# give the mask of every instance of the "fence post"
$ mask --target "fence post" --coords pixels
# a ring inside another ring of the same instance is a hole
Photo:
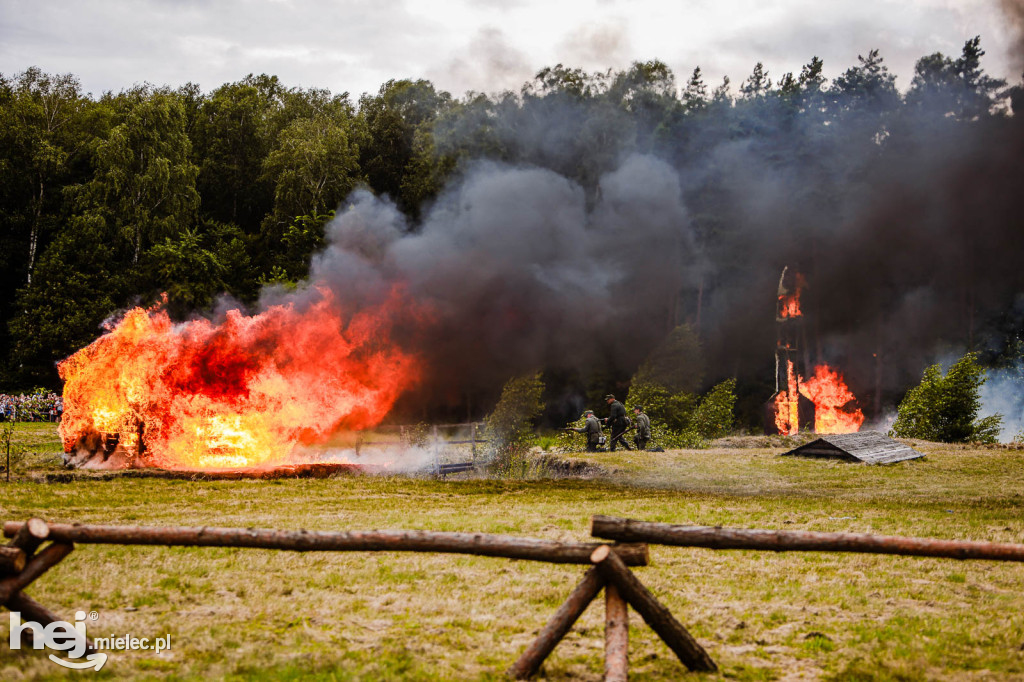
[[[439,442],[438,427],[436,424],[432,426],[432,441],[433,439],[432,447],[434,458],[435,474],[440,474],[439,447]]]
[[[605,682],[626,682],[628,678],[628,615],[627,602],[620,594],[617,586],[608,582],[605,586],[606,607],[605,628]]]
[[[6,482],[10,483],[10,472],[11,468],[10,457],[10,444],[17,421],[18,415],[18,405],[15,403],[13,411],[12,420],[9,431],[6,435],[6,463],[5,470]]]

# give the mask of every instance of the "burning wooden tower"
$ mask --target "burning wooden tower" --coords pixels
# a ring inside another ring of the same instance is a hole
[[[788,276],[788,267],[784,267],[780,278],[777,292],[775,368],[775,393],[765,405],[765,434],[794,435],[799,432],[801,425],[814,424],[815,404],[801,393],[801,369],[806,374],[806,367],[801,366],[799,354],[804,338],[804,320],[800,305],[800,295],[805,283],[801,274],[796,272]]]
[[[789,273],[788,268],[783,268],[777,292],[775,368],[775,393],[764,406],[765,434],[794,435],[803,429],[822,434],[856,433],[864,421],[864,414],[856,406],[855,395],[848,389],[841,372],[823,363],[816,364],[812,371],[800,298],[806,283],[800,272]]]

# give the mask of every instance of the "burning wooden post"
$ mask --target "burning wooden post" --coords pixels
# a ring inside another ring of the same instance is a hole
[[[787,266],[780,276],[777,293],[776,323],[777,337],[775,353],[775,393],[765,405],[765,434],[796,435],[802,425],[814,424],[814,406],[800,391],[799,341],[803,330],[803,315],[800,305],[801,292],[805,284],[803,277],[798,272],[787,280]]]
[[[806,332],[800,298],[807,282],[798,271],[787,280],[788,268],[784,268],[778,284],[776,318],[777,337],[775,355],[775,393],[764,406],[765,434],[796,435],[802,429],[831,434],[857,432],[864,421],[864,414],[856,406],[856,398],[846,385],[842,373],[823,363],[816,363],[811,374],[811,363],[806,341]],[[801,364],[799,349],[804,349]]]

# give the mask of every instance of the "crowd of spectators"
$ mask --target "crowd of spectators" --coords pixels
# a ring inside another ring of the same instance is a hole
[[[39,391],[34,393],[14,395],[0,394],[0,421],[45,421],[56,422],[60,420],[63,412],[63,401],[61,395]]]

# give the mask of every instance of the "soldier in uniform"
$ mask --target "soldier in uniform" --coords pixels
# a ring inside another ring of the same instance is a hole
[[[636,430],[636,434],[634,438],[634,442],[637,450],[646,450],[647,445],[651,438],[651,425],[649,417],[643,411],[642,406],[634,406],[634,413],[633,426]]]
[[[586,421],[583,427],[577,428],[567,427],[568,430],[580,433],[586,434],[587,450],[589,452],[604,451],[600,446],[602,438],[602,428],[600,423],[592,410],[586,410],[583,415]]]
[[[627,450],[632,450],[632,448],[623,436],[630,425],[630,421],[626,414],[623,404],[615,399],[614,395],[609,394],[605,398],[610,410],[609,417],[604,420],[611,427],[611,433],[609,447],[609,451],[615,451],[617,441]]]

